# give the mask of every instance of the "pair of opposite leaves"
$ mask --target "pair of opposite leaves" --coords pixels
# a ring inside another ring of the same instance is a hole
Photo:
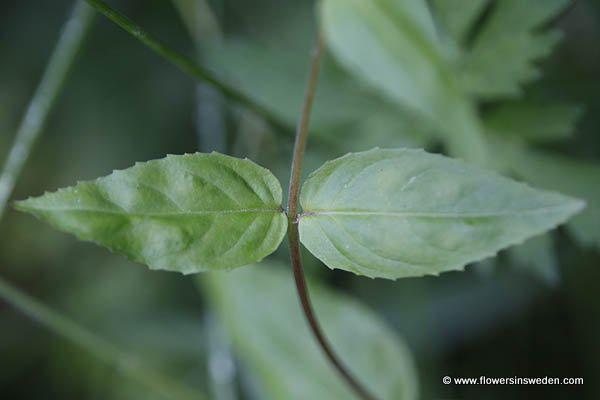
[[[491,256],[501,249],[553,228],[583,208],[584,202],[560,194],[536,189],[456,160],[418,150],[400,149],[374,149],[369,151],[349,154],[328,162],[311,174],[303,185],[300,200],[303,211],[298,221],[301,241],[312,253],[330,267],[342,269],[366,276],[392,279],[438,273],[462,268],[465,264]],[[92,241],[121,253],[152,268],[192,273],[204,271],[229,269],[256,262],[275,251],[286,233],[287,219],[281,206],[282,188],[270,171],[246,159],[239,159],[216,153],[206,154],[198,153],[173,156],[138,164],[128,169],[114,172],[108,176],[16,203],[17,207],[47,221],[58,229],[75,234],[78,238]]]

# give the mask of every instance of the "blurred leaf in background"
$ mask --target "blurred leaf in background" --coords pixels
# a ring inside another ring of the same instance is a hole
[[[261,383],[261,391],[258,397],[264,399],[347,399],[356,398],[323,357],[310,333],[293,295],[294,289],[292,277],[282,264],[265,262],[258,266],[250,266],[235,273],[211,274],[196,278],[201,287],[206,290],[243,361]],[[353,373],[362,379],[365,383],[380,399],[418,399],[418,384],[411,354],[397,336],[366,308],[347,297],[329,291],[322,287],[311,285],[316,309],[333,346],[339,354],[344,354],[345,361]]]
[[[522,85],[539,78],[542,74],[534,63],[543,57],[548,56],[561,37],[561,33],[554,29],[542,29],[548,23],[569,5],[569,0],[515,0],[489,1],[471,0],[470,11],[461,22],[458,18],[447,18],[450,22],[448,29],[451,34],[457,31],[463,35],[454,38],[462,45],[466,44],[467,50],[458,66],[461,82],[467,92],[486,99],[517,96],[523,93]],[[441,14],[453,13],[456,17],[458,7],[452,1],[446,2],[442,0],[434,2]],[[485,7],[489,7],[488,14],[478,28],[475,25],[482,12],[486,12]],[[465,33],[473,33],[473,37],[466,37]]]

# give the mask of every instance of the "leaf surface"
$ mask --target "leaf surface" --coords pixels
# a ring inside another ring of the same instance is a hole
[[[126,170],[114,171],[111,175],[16,203],[17,208],[31,213],[63,231],[75,234],[78,238],[95,242],[152,268],[189,273],[218,269],[229,269],[258,261],[278,248],[286,229],[286,219],[281,210],[281,186],[269,171],[249,161],[214,153],[208,154],[197,153],[177,156],[170,155],[163,159],[140,163]]]
[[[431,109],[432,103],[444,101],[447,85],[444,80],[443,62],[440,47],[434,32],[433,22],[424,1],[401,1],[379,0],[374,1],[352,0],[324,0],[321,5],[321,18],[327,41],[333,52],[342,63],[353,73],[397,101],[433,119],[435,111]]]
[[[255,398],[271,400],[306,400],[357,399],[331,367],[317,346],[307,327],[294,294],[293,279],[285,265],[265,263],[249,268],[243,268],[227,274],[215,273],[203,275],[197,279],[216,306],[217,314],[233,344],[234,349],[250,372],[255,375],[263,390]],[[380,399],[409,400],[416,399],[418,390],[415,367],[410,353],[398,336],[371,311],[354,300],[315,284],[310,284],[311,295],[325,332],[335,350],[356,377]]]
[[[521,86],[538,78],[540,73],[534,62],[548,55],[559,40],[561,36],[557,30],[545,30],[540,28],[557,15],[569,4],[569,0],[501,0],[495,2],[489,16],[475,38],[472,46],[468,51],[460,67],[461,80],[465,89],[470,93],[485,98],[492,98],[500,96],[516,96],[521,94]]]
[[[460,44],[464,42],[469,32],[485,7],[489,4],[490,0],[432,0],[431,4],[435,15],[446,32],[456,43]]]
[[[300,200],[303,210],[299,223],[301,242],[316,256],[331,268],[339,268],[362,275],[392,279],[431,274],[436,275],[444,271],[462,269],[464,265],[496,254],[499,250],[551,229],[582,209],[583,202],[557,193],[537,190],[494,173],[473,167],[463,162],[419,150],[397,149],[375,149],[370,151],[347,155],[327,163],[310,175],[303,186]]]
[[[321,22],[328,46],[339,61],[356,77],[394,102],[403,109],[412,112],[432,125],[446,142],[451,153],[478,164],[484,164],[487,152],[475,110],[469,98],[465,97],[456,81],[446,49],[439,40],[431,14],[424,0],[323,0],[320,8]]]

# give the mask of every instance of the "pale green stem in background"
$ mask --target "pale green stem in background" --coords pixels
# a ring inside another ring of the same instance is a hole
[[[216,16],[207,0],[172,0],[179,13],[181,19],[192,38],[196,46],[200,48],[208,44],[222,40],[222,33]]]
[[[32,148],[44,127],[48,115],[63,85],[66,76],[93,18],[94,10],[81,1],[77,1],[71,15],[67,20],[40,82],[20,124],[12,147],[6,159],[0,180],[0,220],[3,215],[8,201],[13,192],[17,180],[31,152]]]
[[[198,142],[198,150],[202,152],[218,151],[227,154],[231,154],[228,148],[225,117],[226,105],[224,95],[215,87],[203,81],[199,80],[196,86],[195,124]],[[206,0],[172,0],[180,17],[195,45],[198,62],[202,65],[203,55],[208,47],[218,46],[222,41],[222,32],[215,14]]]
[[[113,366],[117,371],[151,390],[152,392],[160,395],[166,399],[180,400],[205,399],[200,393],[176,383],[168,381],[158,373],[146,367],[138,360],[122,352],[109,342],[95,335],[78,324],[41,303],[10,284],[0,277],[0,297],[30,318],[77,345],[108,365]]]
[[[211,388],[210,394],[213,400],[237,400],[236,389],[237,375],[235,359],[231,351],[229,343],[226,339],[226,334],[216,317],[210,313],[205,320],[205,324],[207,336],[208,358],[208,369]]]

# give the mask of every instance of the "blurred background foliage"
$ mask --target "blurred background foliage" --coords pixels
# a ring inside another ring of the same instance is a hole
[[[427,398],[495,399],[566,398],[596,399],[600,394],[600,346],[599,255],[600,237],[600,3],[594,0],[431,0],[425,10],[432,22],[407,33],[392,21],[374,21],[392,29],[374,29],[397,48],[396,65],[382,65],[373,54],[373,37],[360,42],[330,41],[332,50],[324,61],[304,168],[305,174],[345,152],[380,147],[418,147],[468,158],[538,186],[585,198],[589,208],[568,225],[460,272],[433,277],[396,281],[372,280],[325,268],[307,253],[304,258],[310,277],[370,307],[406,344],[398,374],[404,396]],[[309,1],[276,0],[148,1],[113,0],[110,4],[170,45],[194,57],[271,113],[286,129],[277,128],[173,67],[100,15],[96,18],[13,196],[18,199],[102,175],[164,154],[215,150],[252,159],[269,168],[286,184],[293,138],[291,133],[299,113],[309,53],[315,30],[315,5]],[[241,284],[237,275],[195,279],[170,273],[152,271],[90,244],[79,242],[23,214],[8,210],[0,224],[0,270],[4,278],[172,379],[217,399],[304,398],[302,388],[316,386],[324,399],[343,396],[329,380],[318,380],[322,360],[297,349],[311,339],[302,327],[292,288],[269,285],[277,277],[249,278],[251,286]],[[10,399],[48,398],[160,399],[156,393],[120,374],[118,364],[103,363],[0,302],[0,397]],[[40,78],[72,1],[29,0],[0,2],[0,158],[7,155],[24,110]],[[352,337],[369,331],[352,324],[380,324],[354,315],[338,320],[326,304],[316,310],[352,365],[373,383],[379,378],[368,369],[386,361],[368,352],[354,355]],[[585,386],[443,386],[442,376],[585,377]],[[414,74],[432,65],[459,85],[446,102],[429,104]],[[349,29],[362,23],[345,12],[323,16],[326,30]],[[287,253],[283,246],[261,270],[287,270]],[[469,123],[458,121],[444,105],[465,101]],[[454,129],[465,126],[486,143],[487,154]],[[332,10],[350,4],[375,8],[380,2],[326,0]],[[235,302],[245,307],[243,326],[229,321]],[[419,13],[416,1],[395,1],[408,16]],[[411,66],[404,68],[401,59],[412,51],[436,57],[410,57]],[[250,340],[262,333],[274,346]],[[416,92],[395,92],[395,87],[412,87]],[[333,24],[345,15],[349,24]],[[382,340],[378,334],[364,341]]]

